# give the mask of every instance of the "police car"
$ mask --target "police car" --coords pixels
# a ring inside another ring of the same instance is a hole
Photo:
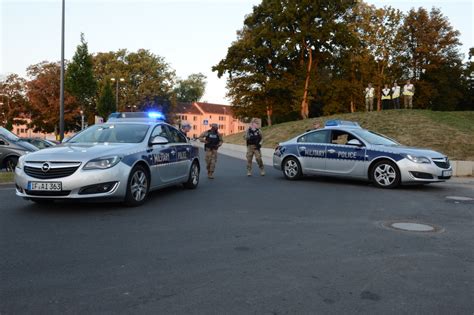
[[[198,186],[200,166],[198,148],[191,145],[183,134],[172,126],[158,119],[159,114],[149,113],[149,119],[143,116],[129,117],[113,116],[105,123],[92,126],[77,134],[66,143],[22,156],[19,160],[15,171],[16,195],[38,203],[62,199],[80,199],[103,198],[121,200],[127,205],[134,206],[144,203],[150,191],[172,185],[183,184],[186,188],[193,189]]]
[[[435,151],[424,149],[403,146],[392,139],[377,133],[361,128],[356,122],[332,120],[326,123],[324,128],[307,132],[292,139],[282,143],[276,148],[273,157],[273,164],[276,169],[281,170],[286,178],[292,180],[299,178],[304,175],[320,175],[361,179],[371,181],[380,188],[392,188],[402,184],[421,184],[446,181],[452,176],[452,170],[447,156]]]

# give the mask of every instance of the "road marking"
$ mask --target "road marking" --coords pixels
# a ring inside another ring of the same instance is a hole
[[[446,199],[448,199],[460,201],[473,201],[474,199],[474,198],[467,197],[461,196],[446,196]]]

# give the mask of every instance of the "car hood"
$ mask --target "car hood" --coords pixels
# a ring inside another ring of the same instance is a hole
[[[422,156],[432,158],[444,158],[445,156],[444,154],[428,149],[419,148],[415,147],[403,146],[399,146],[393,145],[395,146],[379,145],[373,145],[372,148],[376,150],[385,151],[398,154],[408,154],[416,156]]]
[[[109,143],[107,144],[70,144],[66,143],[61,145],[47,148],[27,155],[26,161],[65,161],[86,162],[92,159],[97,158],[116,155],[121,155],[138,148],[140,144]]]

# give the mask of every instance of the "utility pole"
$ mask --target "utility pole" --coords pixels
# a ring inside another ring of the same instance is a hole
[[[61,60],[60,83],[60,109],[59,128],[60,136],[59,140],[61,143],[64,138],[64,42],[65,34],[64,36],[65,30],[65,0],[62,0],[62,13],[61,36]]]

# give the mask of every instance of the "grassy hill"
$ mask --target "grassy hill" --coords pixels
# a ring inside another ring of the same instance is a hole
[[[280,142],[287,140],[307,130],[317,121],[322,125],[329,119],[338,119],[356,121],[364,128],[381,133],[395,139],[404,145],[428,148],[445,153],[453,160],[474,160],[474,111],[462,112],[436,112],[425,110],[388,110],[388,111],[364,113],[361,112],[328,116],[290,122],[263,128],[264,138],[264,147],[273,148]],[[244,144],[243,133],[225,136],[225,143]]]

